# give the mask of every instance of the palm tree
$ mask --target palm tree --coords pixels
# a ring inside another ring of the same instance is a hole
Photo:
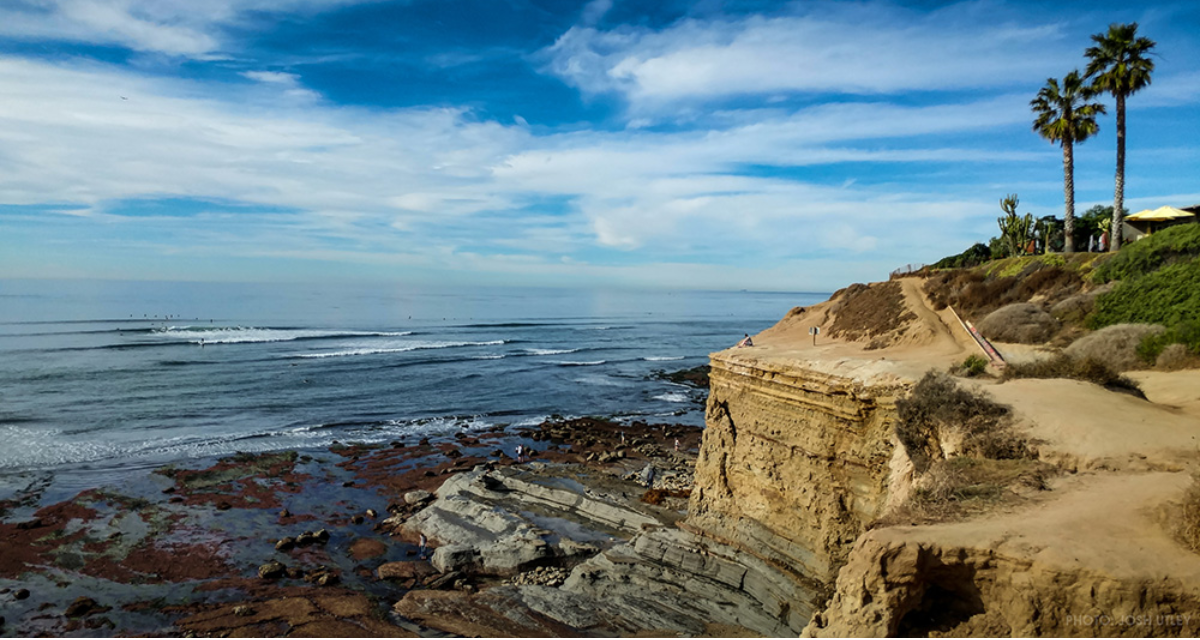
[[[1112,94],[1116,100],[1117,138],[1117,162],[1110,250],[1115,251],[1120,249],[1123,203],[1125,146],[1125,99],[1150,84],[1154,63],[1148,56],[1156,43],[1148,38],[1136,36],[1137,22],[1126,24],[1111,24],[1107,33],[1090,36],[1096,44],[1086,50],[1085,55],[1089,60],[1085,75],[1093,80],[1093,86],[1096,90]]]
[[[1061,144],[1063,153],[1065,208],[1064,223],[1064,253],[1074,253],[1073,231],[1074,221],[1073,148],[1075,143],[1081,143],[1098,131],[1096,116],[1105,112],[1103,104],[1086,102],[1097,94],[1094,89],[1085,83],[1077,69],[1063,77],[1061,88],[1056,79],[1050,77],[1030,105],[1036,117],[1032,129],[1046,140]]]

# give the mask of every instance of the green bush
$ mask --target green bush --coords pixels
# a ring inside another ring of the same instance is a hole
[[[1191,353],[1200,355],[1200,318],[1190,318],[1157,335],[1148,335],[1141,341],[1137,348],[1138,356],[1150,363],[1154,362],[1167,346],[1176,343],[1184,345]]]
[[[1185,263],[1173,264],[1144,275],[1123,280],[1112,290],[1096,298],[1094,313],[1086,320],[1089,327],[1095,329],[1121,323],[1159,324],[1171,327],[1200,318],[1200,257]]]
[[[1189,261],[1200,255],[1200,224],[1184,224],[1168,228],[1125,246],[1116,256],[1096,269],[1093,276],[1096,282],[1103,283],[1115,280],[1123,280],[1146,275],[1158,269],[1175,263]]]
[[[961,366],[963,371],[967,377],[973,377],[981,375],[985,372],[990,361],[978,355],[972,354],[967,357],[963,362]]]

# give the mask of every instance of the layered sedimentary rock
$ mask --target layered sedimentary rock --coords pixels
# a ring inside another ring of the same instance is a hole
[[[854,542],[883,511],[889,500],[894,441],[895,399],[907,381],[884,366],[834,368],[820,363],[774,363],[726,352],[713,355],[706,433],[698,461],[686,529],[754,555],[803,587],[789,607],[810,616],[831,587]]]

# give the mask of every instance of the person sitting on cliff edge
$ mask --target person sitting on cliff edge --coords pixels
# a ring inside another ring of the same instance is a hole
[[[748,334],[744,334],[744,337],[736,346],[740,348],[743,347],[750,347],[754,346],[751,338]]]

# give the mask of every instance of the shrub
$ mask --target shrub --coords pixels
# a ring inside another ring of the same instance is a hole
[[[1189,354],[1188,349],[1182,344],[1176,343],[1167,345],[1157,357],[1155,361],[1156,368],[1164,370],[1176,370],[1186,368],[1194,364],[1197,359]]]
[[[1022,378],[1062,378],[1073,379],[1095,383],[1111,390],[1124,391],[1144,398],[1139,386],[1132,380],[1118,373],[1102,361],[1091,358],[1077,359],[1065,355],[1059,357],[1022,363],[1010,363],[1004,369],[1002,380],[1008,380]]]
[[[1135,323],[1158,324],[1171,327],[1200,317],[1200,257],[1189,262],[1170,265],[1143,276],[1123,280],[1110,291],[1097,297],[1094,312],[1087,320],[1088,327],[1095,329],[1119,323]]]
[[[1168,228],[1123,247],[1116,256],[1095,270],[1093,277],[1097,282],[1108,282],[1114,280],[1124,280],[1149,274],[1163,267],[1180,262],[1186,262],[1200,256],[1200,224],[1184,224]]]
[[[1144,340],[1165,332],[1161,325],[1135,324],[1120,324],[1103,328],[1077,340],[1064,350],[1065,354],[1076,360],[1091,359],[1102,362],[1115,371],[1124,371],[1143,367],[1153,361],[1154,356],[1147,357],[1140,354]]]
[[[1176,521],[1176,535],[1188,548],[1195,552],[1200,552],[1200,480],[1194,478],[1192,484],[1183,495],[1179,516]]]
[[[991,458],[1013,458],[1028,455],[1024,440],[1011,432],[1008,423],[1010,409],[976,393],[961,388],[948,376],[930,370],[913,388],[909,396],[897,401],[898,421],[896,428],[897,437],[906,449],[918,472],[926,471],[933,461],[945,457],[944,446],[959,440],[961,452]]]
[[[958,372],[966,377],[976,377],[985,373],[989,362],[987,359],[975,354],[968,356],[957,368]]]
[[[1060,327],[1060,323],[1049,314],[1036,305],[1028,303],[1016,303],[1001,308],[993,312],[978,323],[978,330],[991,340],[1028,344],[1043,343],[1048,341]]]
[[[1156,361],[1169,345],[1178,345],[1187,351],[1200,355],[1200,318],[1193,318],[1175,325],[1166,331],[1153,335],[1144,336],[1137,349],[1138,355],[1148,362]]]

